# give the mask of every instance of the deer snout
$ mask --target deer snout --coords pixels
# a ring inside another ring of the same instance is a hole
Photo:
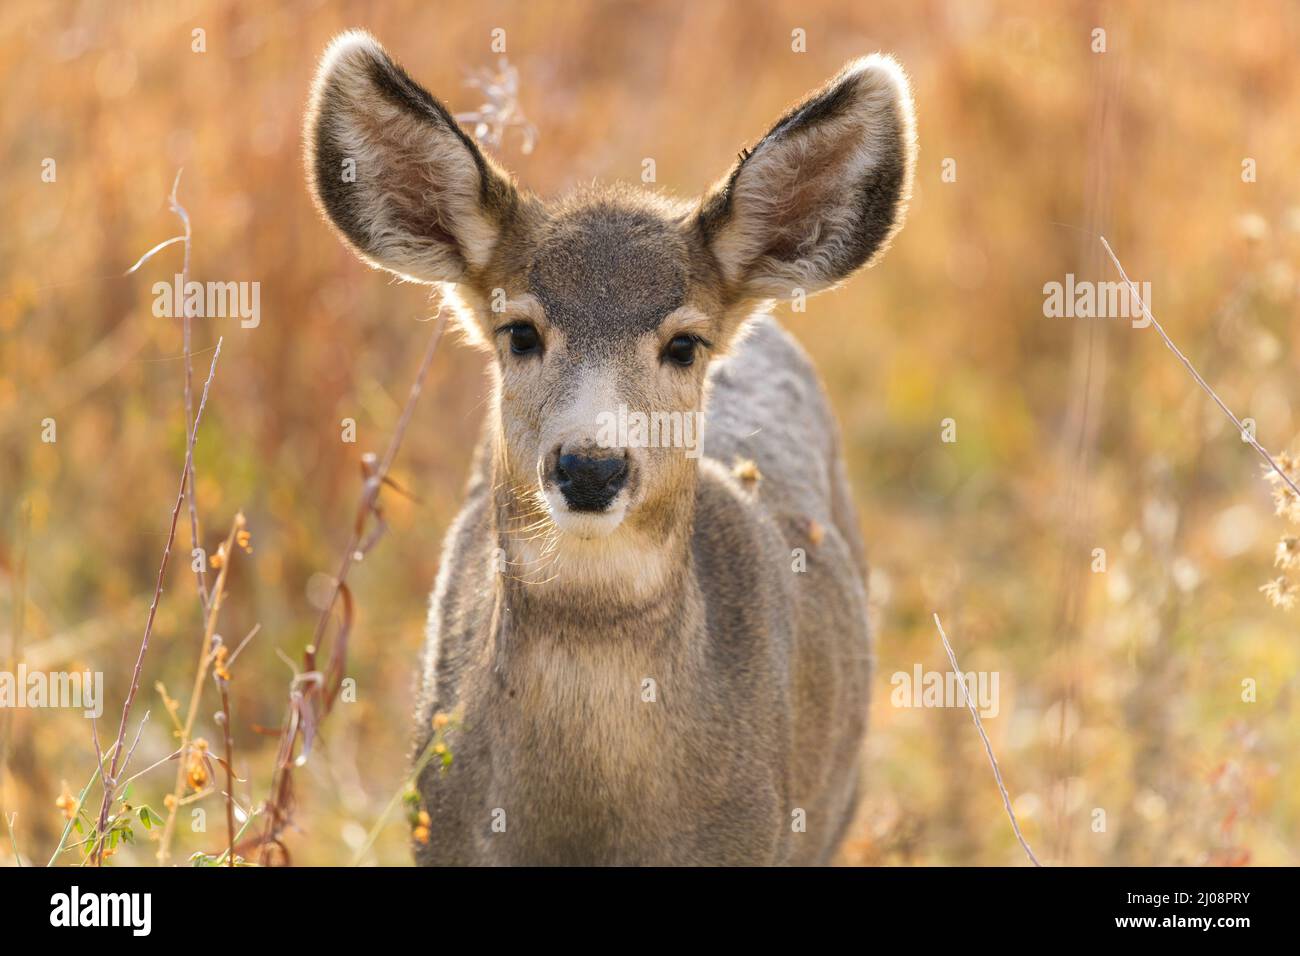
[[[603,512],[625,485],[629,471],[626,449],[585,449],[571,451],[563,447],[557,450],[553,474],[555,484],[572,510],[582,512]]]

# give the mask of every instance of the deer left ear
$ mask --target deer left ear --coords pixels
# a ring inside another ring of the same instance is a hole
[[[696,221],[718,264],[730,294],[739,299],[791,298],[800,289],[807,295],[834,285],[877,257],[901,225],[911,187],[916,150],[912,101],[905,75],[895,59],[879,54],[852,61],[830,82],[784,116],[701,201]]]
[[[471,282],[488,261],[517,208],[518,194],[508,175],[486,157],[445,107],[405,73],[369,34],[354,30],[336,38],[326,52],[312,88],[304,135],[306,172],[316,203],[346,241],[366,262],[418,282]]]

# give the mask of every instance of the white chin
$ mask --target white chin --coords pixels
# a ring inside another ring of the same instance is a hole
[[[606,538],[616,530],[623,521],[627,508],[627,494],[621,491],[603,513],[580,512],[570,509],[562,494],[552,489],[546,489],[544,495],[551,518],[556,527],[565,534],[585,540]]]

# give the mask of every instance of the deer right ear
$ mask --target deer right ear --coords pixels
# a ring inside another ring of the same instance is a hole
[[[370,34],[352,30],[335,38],[325,53],[312,87],[304,134],[307,178],[317,205],[355,251],[370,264],[422,283],[470,281],[487,263],[519,199],[509,177],[487,158],[442,104],[411,79]]]
[[[791,298],[798,289],[810,294],[834,285],[877,256],[900,226],[910,191],[916,151],[912,102],[905,74],[893,58],[877,54],[851,62],[831,81],[781,118],[702,201],[695,219],[720,269],[730,297],[741,299]]]

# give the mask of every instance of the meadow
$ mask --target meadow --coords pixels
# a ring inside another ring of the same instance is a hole
[[[285,815],[275,853],[240,852],[252,862],[409,865],[413,813],[406,803],[416,672],[441,539],[457,510],[488,392],[483,357],[447,328],[406,425],[401,417],[439,321],[429,290],[367,269],[342,247],[314,210],[303,179],[299,128],[318,54],[340,29],[367,28],[532,190],[554,196],[593,180],[642,182],[651,158],[656,188],[682,197],[702,193],[779,113],[855,55],[892,52],[913,80],[921,152],[907,223],[880,265],[780,316],[816,361],[840,421],[869,560],[877,664],[862,811],[840,858],[847,865],[1025,865],[979,736],[965,707],[904,706],[893,676],[948,669],[936,611],[963,669],[999,675],[997,714],[982,718],[1024,837],[1045,865],[1241,865],[1300,863],[1300,659],[1289,531],[1297,503],[1149,324],[1046,310],[1048,283],[1118,282],[1104,234],[1161,325],[1223,401],[1273,456],[1300,450],[1300,178],[1300,8],[1286,2],[726,2],[145,2],[110,4],[17,0],[0,7],[0,559],[0,669],[104,674],[104,715],[93,724],[76,709],[0,707],[0,865],[83,862],[101,805],[95,755],[112,747],[148,621],[151,635],[124,740],[136,778],[109,813],[132,828],[114,839],[105,865],[152,865],[165,839],[173,862],[222,862],[228,831],[278,792]],[[190,224],[187,278],[258,290],[257,314],[192,320],[189,411],[204,407],[193,447],[193,511],[177,497],[188,445],[184,323],[158,313],[156,288],[184,270],[185,242],[142,255],[185,230],[172,189]],[[312,745],[285,792],[275,770],[292,692]],[[340,565],[354,552],[339,615],[321,625]],[[209,555],[202,585],[191,567],[193,546]],[[156,580],[173,521],[176,538],[164,580]],[[388,482],[374,481],[400,431]],[[199,666],[215,634],[228,652]],[[316,687],[341,689],[327,715]],[[207,748],[168,760],[184,740]],[[263,809],[244,835],[265,830]]]

